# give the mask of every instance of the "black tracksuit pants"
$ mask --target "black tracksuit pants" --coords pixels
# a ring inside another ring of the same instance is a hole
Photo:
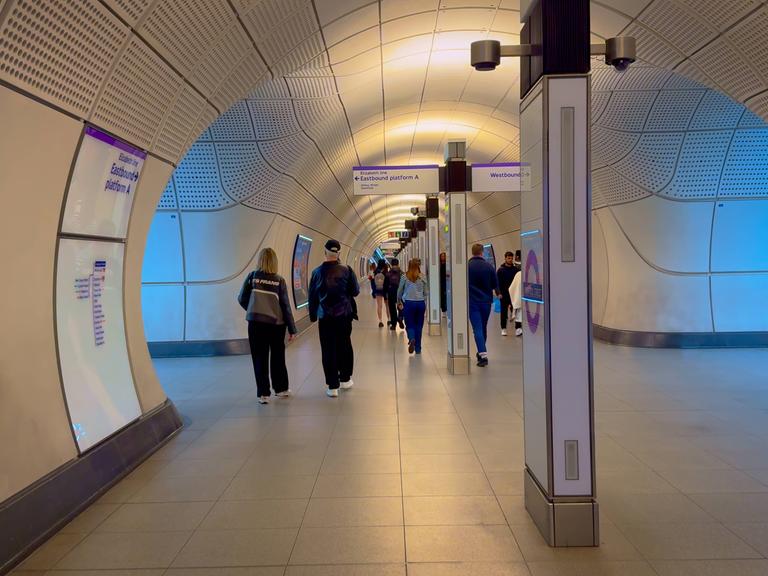
[[[321,347],[323,367],[326,383],[330,389],[338,389],[341,382],[346,382],[350,380],[353,374],[354,354],[351,341],[352,323],[352,316],[343,317],[326,317],[319,319],[319,334]]]
[[[501,329],[505,330],[507,328],[508,318],[511,307],[511,299],[508,291],[502,291],[500,301],[500,308],[501,306],[500,315]]]
[[[257,396],[270,396],[270,373],[272,387],[276,393],[283,392],[289,388],[289,382],[285,359],[285,342],[286,326],[269,324],[260,322],[248,321],[248,335],[257,386]]]
[[[402,311],[397,310],[397,291],[393,292],[389,292],[387,295],[387,303],[389,310],[389,319],[390,317],[389,325],[393,327],[397,325],[398,321],[402,321]]]

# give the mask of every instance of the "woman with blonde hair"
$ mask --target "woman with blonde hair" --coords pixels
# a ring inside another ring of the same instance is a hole
[[[421,273],[419,259],[411,259],[408,264],[407,272],[401,277],[397,294],[398,306],[402,308],[408,337],[408,349],[409,353],[421,354],[422,334],[426,309],[426,300],[428,296],[428,285]]]
[[[286,397],[291,395],[285,359],[285,334],[287,329],[291,341],[297,332],[289,299],[285,280],[278,273],[278,260],[275,251],[268,247],[260,251],[257,262],[257,268],[247,276],[238,297],[239,304],[246,310],[246,319],[248,323],[248,335],[257,386],[257,393],[260,404],[267,404],[271,394],[270,383],[278,397]]]

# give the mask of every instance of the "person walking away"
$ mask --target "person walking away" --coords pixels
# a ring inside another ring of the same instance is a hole
[[[515,276],[509,288],[509,296],[513,311],[515,326],[515,335],[518,337],[522,336],[523,332],[522,327],[522,274],[518,272]]]
[[[390,268],[387,274],[385,288],[386,297],[389,313],[389,328],[394,331],[398,325],[402,330],[404,327],[401,311],[398,310],[398,299],[397,295],[401,278],[403,274],[400,268],[398,259],[392,259]]]
[[[407,273],[401,276],[397,294],[398,301],[402,307],[408,339],[408,349],[409,353],[421,354],[422,344],[422,334],[426,309],[426,300],[428,296],[428,284],[421,273],[420,264],[416,258],[409,262]]]
[[[471,248],[472,255],[467,264],[468,284],[468,302],[469,318],[472,328],[477,349],[477,366],[484,367],[488,365],[488,357],[486,344],[487,338],[487,324],[493,302],[494,292],[498,292],[497,277],[493,266],[483,258],[483,245],[475,243]]]
[[[278,273],[278,260],[275,251],[268,247],[260,251],[257,262],[257,268],[246,277],[238,297],[239,304],[246,310],[246,319],[248,323],[248,336],[256,381],[258,399],[261,404],[267,404],[271,394],[270,383],[278,397],[290,397],[289,380],[285,360],[285,336],[287,327],[290,342],[297,332],[292,312],[285,280]]]
[[[446,314],[447,310],[447,257],[445,252],[441,252],[439,256],[439,261],[440,305],[441,311]]]
[[[325,245],[325,262],[314,270],[310,279],[308,305],[310,320],[318,322],[322,362],[327,388],[326,394],[331,397],[338,397],[339,389],[350,389],[353,385],[354,353],[351,340],[352,322],[355,311],[354,299],[359,293],[359,284],[351,267],[339,263],[340,244],[336,239],[329,239]]]
[[[512,251],[507,251],[503,262],[497,271],[498,295],[500,299],[501,309],[500,313],[501,333],[502,336],[507,336],[507,332],[508,314],[511,307],[510,296],[510,287],[515,276],[519,272],[519,268],[515,264],[514,255]]]
[[[387,266],[383,259],[378,265],[374,272],[371,282],[372,296],[376,300],[377,310],[377,314],[380,329],[385,326],[382,320],[382,312],[386,295],[386,282]]]

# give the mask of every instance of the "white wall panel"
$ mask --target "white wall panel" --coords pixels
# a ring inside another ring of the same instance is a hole
[[[183,263],[179,215],[174,212],[156,212],[147,236],[141,282],[184,282]]]
[[[715,210],[712,247],[712,272],[743,271],[768,271],[768,202],[763,201],[718,201]]]
[[[187,286],[186,299],[186,341],[224,340],[247,338],[247,325],[244,312],[238,303],[236,298],[241,287],[242,278],[238,277],[234,279],[223,283],[205,284],[192,284]]]
[[[592,320],[594,324],[603,325],[604,316],[610,285],[610,272],[608,264],[608,249],[600,222],[594,211],[591,219],[592,233],[591,237],[592,247]]]
[[[173,341],[184,341],[185,286],[181,285],[144,285],[141,290],[144,322],[144,331],[146,340],[150,342]]]
[[[596,212],[605,235],[610,273],[610,286],[603,318],[603,326],[614,329],[647,332],[710,332],[712,328],[709,293],[709,279],[707,275],[675,275],[659,272],[644,262],[627,241],[610,212],[604,209]]]
[[[712,275],[712,296],[715,324],[715,330],[725,332],[768,331],[768,274],[723,275]]]
[[[225,210],[213,212],[182,212],[182,221],[187,281],[216,281],[238,274],[245,268],[256,252],[274,217],[272,214],[252,210],[240,205]]]
[[[709,269],[709,248],[714,202],[676,202],[663,199],[656,196],[651,196],[636,202],[611,207],[611,211],[633,245],[646,260],[663,269],[676,272],[695,272],[706,273]]]

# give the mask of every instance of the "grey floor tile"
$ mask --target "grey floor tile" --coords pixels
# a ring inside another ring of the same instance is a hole
[[[274,566],[287,564],[297,533],[297,529],[264,529],[255,530],[198,531],[192,537],[173,562],[173,567],[215,567],[238,566]]]
[[[475,454],[471,453],[465,454],[403,454],[401,457],[401,465],[404,474],[425,473],[482,473],[483,470],[479,460]]]
[[[681,491],[688,494],[725,493],[741,493],[768,492],[768,486],[744,472],[737,470],[709,470],[703,473],[695,470],[679,470],[668,469],[658,472],[664,478]]]
[[[65,570],[117,569],[134,568],[167,568],[190,537],[191,532],[144,532],[142,533],[95,533],[90,535],[56,565],[56,569]]]
[[[288,566],[285,572],[285,576],[406,576],[406,569],[405,564],[370,564],[368,565],[337,565],[315,566]]]
[[[105,570],[54,570],[43,573],[49,576],[163,576],[167,570],[162,568],[160,569],[127,569]],[[25,576],[27,575],[18,575]]]
[[[296,499],[309,498],[312,492],[316,477],[312,475],[266,476],[249,476],[237,476],[223,494],[222,500],[247,500],[270,499]]]
[[[615,561],[589,562],[530,562],[529,566],[532,576],[658,576],[651,565],[644,561]]]
[[[656,560],[652,562],[658,576],[765,576],[768,572],[768,560],[762,559],[758,560],[688,560],[684,561],[664,560]]]
[[[51,569],[87,536],[82,533],[64,533],[55,535],[38,548],[18,566],[18,570],[23,571],[37,571]]]
[[[278,499],[276,500],[229,501],[220,501],[215,504],[199,528],[201,530],[244,530],[286,528],[300,528],[308,502],[308,499]]]
[[[290,560],[291,565],[320,564],[359,564],[404,563],[405,557],[403,527],[356,527],[354,528],[336,528],[331,532],[324,528],[302,528],[300,532]]]
[[[219,498],[230,483],[232,478],[216,476],[209,477],[203,476],[189,476],[185,477],[159,477],[150,481],[127,500],[132,503],[166,502],[214,501]]]
[[[424,473],[422,474],[403,474],[403,490],[404,496],[477,496],[492,495],[492,490],[484,474],[480,473]]]
[[[484,469],[487,473],[500,472],[511,472],[523,470],[525,466],[524,456],[522,451],[508,451],[477,453]]]
[[[339,474],[337,475],[318,475],[312,496],[314,498],[337,498],[402,496],[401,474]]]
[[[531,576],[525,563],[517,562],[500,563],[496,562],[459,562],[455,563],[409,563],[408,568],[408,576]]]
[[[522,555],[508,526],[406,526],[406,543],[409,562],[473,562],[484,561],[507,562],[522,562]]]
[[[278,567],[252,567],[235,567],[213,568],[170,568],[165,572],[165,576],[282,576],[284,569],[282,566]]]
[[[597,479],[600,492],[615,492],[621,494],[645,494],[668,493],[676,493],[680,491],[657,472],[647,467],[640,469],[610,469],[604,470],[597,467]]]
[[[706,524],[638,524],[622,525],[621,530],[628,540],[648,559],[676,559],[680,560],[695,559],[739,559],[758,558],[762,556],[722,524],[708,523]]]
[[[94,503],[59,531],[59,534],[86,534],[93,531],[118,509],[119,504],[104,504]]]
[[[498,495],[518,495],[524,493],[524,473],[521,471],[516,471],[512,472],[491,472],[487,473],[487,477],[495,494]]]
[[[456,525],[487,525],[506,524],[506,520],[495,497],[489,496],[432,496],[428,497],[404,497],[405,521],[406,525],[423,525],[427,526]]]
[[[525,523],[521,522],[511,525],[512,531],[526,561],[531,562],[575,562],[598,563],[609,561],[640,561],[642,557],[634,545],[611,523],[603,521],[600,525],[600,547],[570,548],[550,548],[541,535],[537,527],[530,520]]]
[[[743,523],[727,524],[728,528],[738,535],[742,539],[768,559],[768,522],[761,523]]]
[[[402,499],[398,497],[386,497],[384,498],[313,498],[309,503],[302,525],[306,527],[342,527],[365,526],[403,526],[403,506]]]
[[[383,438],[352,438],[342,436],[333,438],[328,446],[328,454],[335,454],[388,455],[400,453],[400,443],[397,437]]]
[[[321,474],[375,474],[396,473],[400,473],[400,457],[398,454],[372,455],[364,455],[337,453],[330,452],[326,457],[321,468]]]
[[[497,498],[508,523],[511,526],[517,524],[530,524],[532,521],[528,512],[525,507],[524,496],[522,493],[517,495],[497,495]]]
[[[177,460],[170,461],[156,476],[156,478],[200,477],[225,477],[232,478],[244,464],[241,459],[230,460]]]
[[[733,494],[727,493],[719,494],[697,494],[690,496],[696,503],[717,519],[723,522],[768,522],[768,493],[754,493],[750,494],[738,493]]]
[[[385,426],[341,425],[336,427],[333,433],[334,438],[340,437],[354,439],[398,439],[398,426],[394,425]]]
[[[255,444],[251,443],[203,443],[198,440],[191,444],[188,448],[180,453],[177,458],[183,460],[239,460],[244,461],[254,452]]]
[[[474,448],[468,439],[456,437],[450,438],[403,438],[401,441],[401,450],[403,454],[415,455],[424,454],[474,454]]]
[[[601,512],[615,524],[634,523],[698,523],[715,522],[714,518],[684,494],[633,494],[612,492],[603,494],[599,500]]]
[[[108,518],[97,528],[96,532],[166,532],[191,531],[196,529],[213,505],[213,502],[178,502],[176,503],[133,503],[124,504]]]

